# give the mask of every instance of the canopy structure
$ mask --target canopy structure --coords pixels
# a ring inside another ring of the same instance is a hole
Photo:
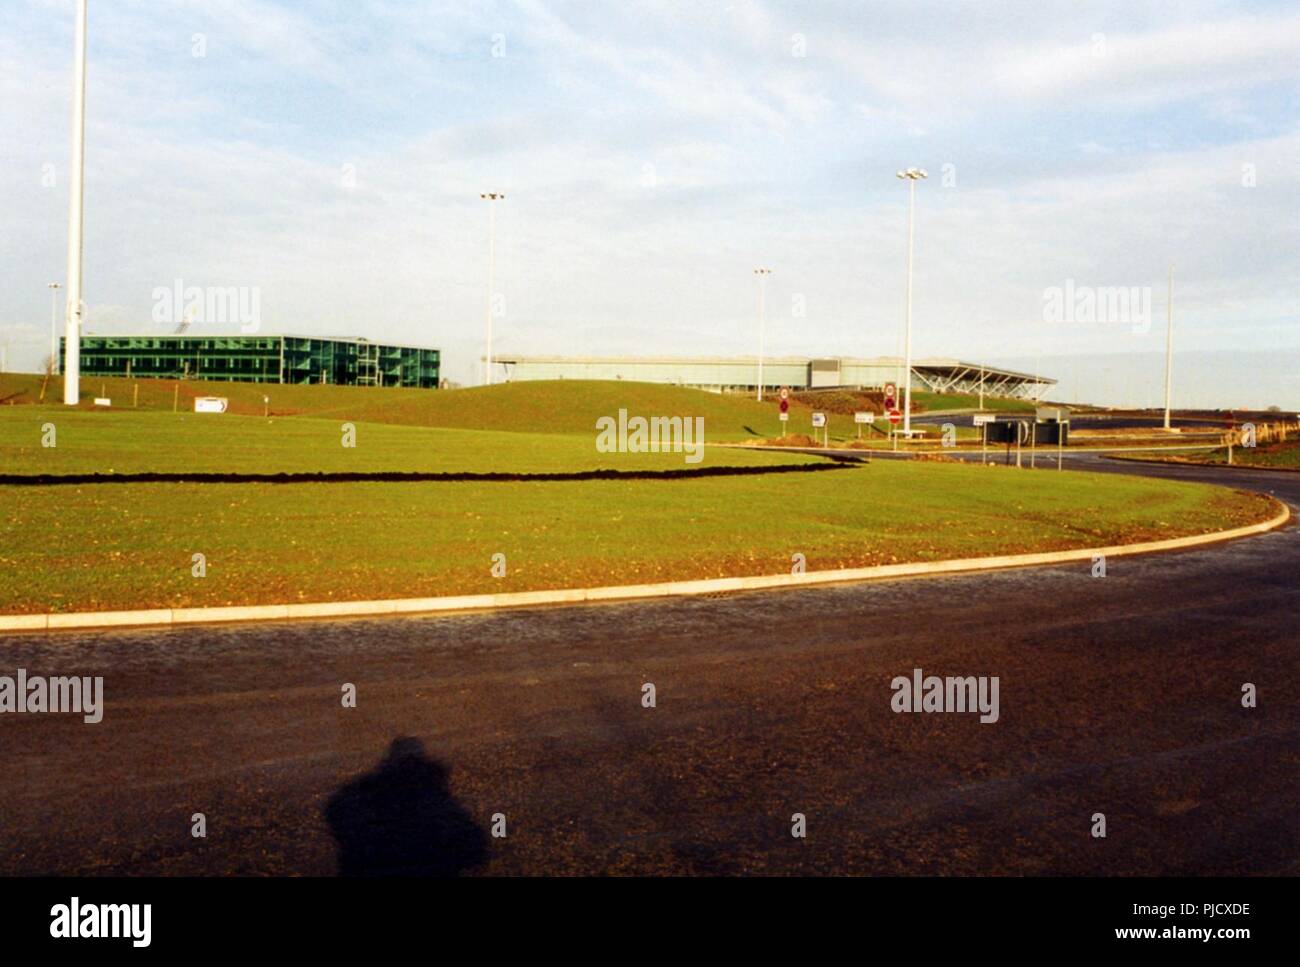
[[[674,384],[720,392],[756,390],[759,377],[758,357],[609,357],[587,356],[502,356],[493,361],[504,368],[506,380],[577,379],[620,380]],[[879,388],[888,383],[902,384],[904,361],[899,357],[854,358],[850,357],[821,358],[778,356],[764,358],[762,376],[765,390],[785,386],[799,390],[840,387]],[[942,393],[978,393],[982,381],[986,395],[1037,400],[1057,380],[987,364],[949,359],[918,359],[912,365],[912,388]]]

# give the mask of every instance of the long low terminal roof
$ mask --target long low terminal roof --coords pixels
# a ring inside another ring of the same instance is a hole
[[[496,355],[493,361],[500,364],[641,365],[757,365],[758,356],[716,357],[666,357],[523,355]],[[988,377],[1011,378],[1035,383],[1056,384],[1056,379],[976,362],[969,362],[951,358],[913,359],[913,369],[935,370],[955,373],[962,370],[981,371]],[[816,359],[838,360],[842,367],[855,366],[902,367],[904,360],[900,357],[886,356],[867,358],[851,357],[764,356],[764,365],[808,365]]]

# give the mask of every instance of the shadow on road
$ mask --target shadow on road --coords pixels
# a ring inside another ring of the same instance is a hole
[[[399,737],[392,742],[385,757],[374,769],[336,790],[323,812],[338,845],[339,876],[454,876],[487,860],[487,836],[450,792],[448,767],[427,755],[423,742],[413,737]]]

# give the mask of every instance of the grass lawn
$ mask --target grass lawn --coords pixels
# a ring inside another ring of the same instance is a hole
[[[1250,447],[1234,446],[1232,453],[1233,465],[1292,469],[1300,470],[1300,440],[1289,440],[1284,443],[1268,443]],[[1156,451],[1146,451],[1125,455],[1132,459],[1157,459],[1167,462],[1226,465],[1228,461],[1228,448],[1218,448],[1213,450],[1184,453],[1162,454]]]
[[[1258,496],[1195,484],[1072,472],[1044,473],[953,464],[882,461],[823,473],[662,481],[247,484],[127,484],[48,487],[0,486],[0,613],[382,598],[598,585],[789,571],[793,553],[803,553],[812,569],[1112,544],[1202,532],[1268,518],[1273,509]],[[191,577],[191,554],[206,555],[207,577]],[[507,576],[491,577],[492,554],[506,554]]]
[[[111,415],[138,411],[172,415],[174,393],[178,393],[180,414],[193,416],[193,398],[213,394],[229,398],[230,414],[261,417],[267,409],[273,416],[472,430],[595,435],[595,421],[602,416],[616,416],[623,407],[632,416],[704,416],[706,440],[739,441],[781,436],[778,402],[773,396],[760,403],[747,396],[714,393],[661,384],[585,380],[543,381],[449,390],[83,378],[81,410],[94,411],[93,397],[104,394],[113,401]],[[813,406],[828,413],[832,441],[856,438],[852,412],[861,406],[844,404],[862,394],[816,393],[814,405],[799,399],[791,401],[790,418],[786,425],[790,433],[810,433]],[[11,404],[15,411],[28,409],[40,400],[41,377],[29,374],[0,374],[0,404]],[[913,392],[914,410],[975,409],[978,397]],[[56,416],[68,412],[58,401],[61,399],[61,378],[51,379],[45,393],[44,408]],[[987,409],[1032,410],[1034,404],[1019,400],[986,399]],[[9,405],[0,405],[0,413],[7,413]]]
[[[572,380],[513,383],[453,390],[440,390],[310,385],[268,385],[182,381],[179,385],[179,411],[192,414],[195,396],[215,395],[229,398],[231,414],[261,417],[268,407],[272,416],[313,417],[331,420],[474,430],[595,435],[595,421],[602,416],[617,416],[620,407],[635,416],[703,416],[707,439],[734,440],[778,435],[780,427],[777,403],[666,385],[633,382]],[[84,378],[82,409],[93,410],[91,398],[103,391],[113,400],[115,414],[132,410],[138,388],[138,410],[171,414],[176,381]],[[38,401],[40,377],[9,374],[0,376],[0,401],[13,403],[15,410]],[[61,391],[52,380],[44,403],[56,411],[67,412],[58,402]]]
[[[919,406],[928,411],[979,410],[979,395],[973,394],[919,392],[914,390],[913,395],[914,407]],[[1032,400],[1001,398],[986,395],[984,409],[988,411],[1033,413],[1038,404]]]
[[[596,430],[581,434],[471,430],[355,421],[355,447],[343,447],[342,419],[295,418],[138,411],[96,411],[40,406],[0,407],[0,473],[28,474],[188,472],[268,473],[298,471],[315,472],[561,472],[600,469],[637,470],[719,466],[764,466],[824,462],[819,458],[769,451],[706,447],[700,463],[685,463],[686,453],[602,453],[596,450]],[[42,446],[43,426],[54,425],[56,446]]]
[[[1195,484],[1068,472],[1047,474],[955,464],[881,461],[822,472],[667,480],[248,483],[133,483],[0,487],[0,613],[422,596],[786,572],[797,552],[815,569],[1121,543],[1206,531],[1267,518],[1272,510],[1260,497]],[[85,389],[126,403],[139,386],[139,407],[63,408],[53,385],[46,403],[37,402],[38,378],[0,376],[0,452],[0,467],[6,473],[547,472],[821,465],[823,458],[762,450],[707,448],[701,464],[687,464],[682,453],[600,453],[595,421],[625,408],[629,415],[704,417],[706,443],[774,437],[780,433],[777,404],[653,384],[563,381],[450,391],[183,383],[181,412],[173,413],[171,383],[86,380]],[[195,415],[184,399],[209,392],[230,397],[231,413]],[[856,437],[850,406],[831,415],[832,443]],[[808,432],[809,406],[791,405],[790,432]],[[194,553],[206,555],[207,576],[190,576]],[[506,555],[507,575],[491,577],[492,555]],[[342,424],[355,424],[356,447],[343,447]],[[55,426],[56,447],[41,446],[46,423]],[[272,396],[271,417],[263,416],[262,393]]]

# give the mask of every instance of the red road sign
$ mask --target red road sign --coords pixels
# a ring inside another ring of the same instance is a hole
[[[896,409],[891,409],[889,413],[889,419],[892,424],[896,425],[901,422],[901,412]]]
[[[891,382],[884,385],[884,397],[888,405],[892,408],[893,402],[897,396],[897,385]]]
[[[788,387],[781,387],[779,391],[779,397],[783,403],[787,400],[789,395],[789,391]]]
[[[783,397],[780,401],[779,405],[781,413],[786,413],[788,410],[788,400]]]

